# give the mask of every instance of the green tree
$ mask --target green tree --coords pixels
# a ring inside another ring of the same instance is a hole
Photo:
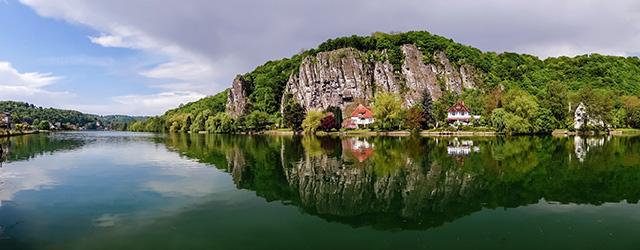
[[[208,110],[204,110],[197,114],[190,127],[191,134],[192,133],[197,133],[201,131],[205,131],[207,129],[206,128],[205,124],[211,113],[211,111],[207,109]]]
[[[49,122],[45,120],[41,120],[37,125],[37,128],[40,130],[49,130],[50,128],[50,124]]]
[[[302,128],[302,123],[305,117],[306,112],[303,106],[296,102],[293,98],[289,96],[286,100],[286,103],[283,110],[283,119],[286,126],[296,131],[300,131]]]
[[[314,133],[321,125],[321,120],[323,119],[324,115],[322,112],[318,111],[308,111],[307,115],[302,124],[303,130],[307,133]]]
[[[620,99],[622,99],[623,105],[625,112],[626,115],[625,120],[626,125],[627,125],[634,128],[639,128],[640,126],[640,116],[636,115],[640,113],[640,98],[639,98],[635,96],[624,96]]]
[[[540,108],[533,122],[533,131],[531,132],[538,133],[549,133],[553,131],[553,130],[562,126],[558,120],[554,117],[554,113],[550,110],[545,108]]]
[[[414,105],[406,111],[404,124],[405,125],[403,126],[412,131],[419,131],[423,126],[424,128],[425,120],[425,113],[422,107],[422,105]]]
[[[612,91],[604,89],[594,89],[590,87],[586,87],[580,91],[578,95],[580,99],[585,105],[587,109],[588,115],[594,119],[603,121],[607,124],[611,124],[613,118],[611,114],[614,107],[617,99],[615,95]]]
[[[402,101],[398,95],[390,93],[383,92],[376,95],[374,99],[373,110],[374,115],[376,124],[379,129],[386,130],[392,130],[401,128],[403,118]]]
[[[433,108],[434,110],[432,98],[429,90],[425,89],[423,92],[422,97],[421,108],[423,113],[422,114],[423,119],[422,120],[422,128],[429,128],[433,127],[436,122],[436,118],[433,113]]]
[[[260,111],[253,111],[244,118],[244,124],[245,128],[249,131],[262,131],[267,129],[269,125],[273,124],[270,120],[270,116],[266,112]]]
[[[546,91],[542,103],[543,107],[551,111],[554,118],[558,121],[566,121],[568,114],[568,90],[567,86],[559,81],[551,81],[546,87]]]
[[[210,133],[229,133],[236,132],[237,128],[235,120],[227,113],[221,112],[209,117],[205,123],[206,130]]]

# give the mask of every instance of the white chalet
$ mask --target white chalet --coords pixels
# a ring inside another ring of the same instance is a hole
[[[451,124],[463,125],[467,125],[472,124],[474,120],[476,120],[480,119],[480,116],[475,116],[470,114],[470,110],[465,106],[463,101],[458,101],[458,102],[448,109],[447,122]]]

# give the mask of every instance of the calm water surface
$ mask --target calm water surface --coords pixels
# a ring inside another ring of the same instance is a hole
[[[0,171],[0,249],[344,249],[640,249],[640,137],[585,137],[441,138],[324,138],[200,135],[160,135],[137,133],[88,132],[32,135],[0,140],[5,153]]]

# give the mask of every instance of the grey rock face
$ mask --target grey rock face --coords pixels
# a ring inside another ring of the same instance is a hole
[[[238,117],[244,115],[247,109],[248,99],[248,87],[246,82],[240,74],[234,80],[230,91],[228,95],[226,107],[226,112],[233,117]]]
[[[362,52],[351,48],[346,48],[333,51],[320,53],[314,57],[308,57],[303,60],[298,75],[293,75],[288,81],[285,92],[291,93],[307,110],[316,109],[324,110],[330,106],[335,106],[343,108],[356,100],[368,100],[372,98],[370,66]]]
[[[400,87],[397,83],[395,78],[393,66],[387,61],[381,62],[376,61],[374,64],[373,79],[375,86],[375,90],[378,91],[400,93]]]
[[[313,57],[308,57],[303,60],[298,73],[291,76],[284,91],[290,94],[308,110],[314,109],[323,110],[331,106],[336,106],[343,109],[351,103],[370,102],[376,92],[390,92],[400,94],[405,101],[405,106],[410,106],[420,101],[425,90],[429,91],[433,100],[440,98],[446,90],[460,94],[464,89],[477,87],[477,72],[471,65],[454,66],[443,52],[434,53],[433,58],[434,64],[425,64],[424,56],[418,47],[412,44],[408,44],[401,47],[404,57],[402,69],[396,69],[387,61],[376,61],[366,58],[366,54],[353,48],[348,48],[320,53]]]
[[[439,99],[442,95],[442,90],[438,83],[437,69],[433,64],[424,65],[423,55],[419,49],[414,45],[402,45],[402,51],[405,57],[402,69],[402,73],[406,82],[406,86],[408,90],[405,96],[405,104],[408,106],[412,105],[421,100],[422,92],[428,89],[433,100]]]

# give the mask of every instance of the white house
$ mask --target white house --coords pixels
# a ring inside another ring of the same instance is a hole
[[[589,126],[598,126],[603,127],[607,126],[608,128],[608,125],[606,124],[601,120],[590,117],[590,116],[587,111],[586,106],[582,103],[580,103],[576,109],[575,111],[574,120],[574,129],[578,130],[582,128],[585,124]]]
[[[447,119],[448,123],[462,125],[467,125],[472,124],[474,120],[476,120],[480,119],[480,116],[475,116],[470,114],[470,110],[465,106],[463,101],[459,101],[450,108],[449,107],[448,112]]]
[[[359,104],[357,108],[352,112],[349,121],[344,124],[343,127],[350,128],[355,128],[366,127],[373,123],[374,121],[373,112],[361,104]]]

